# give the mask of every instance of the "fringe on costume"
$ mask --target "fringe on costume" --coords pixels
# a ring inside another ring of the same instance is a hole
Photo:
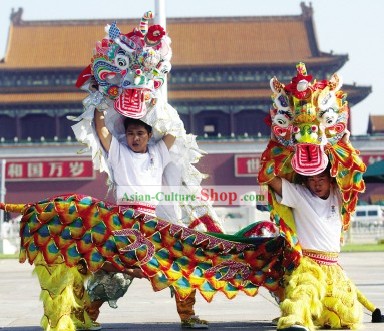
[[[278,323],[278,328],[285,328],[296,324],[301,325],[313,330],[317,327],[321,327],[335,329],[345,328],[350,329],[358,329],[361,325],[363,314],[363,309],[358,300],[358,292],[355,286],[347,277],[345,273],[337,263],[329,263],[321,264],[304,255],[300,264],[286,279],[286,285],[285,298],[280,305],[282,315]]]
[[[40,299],[43,303],[44,311],[44,315],[41,320],[41,327],[47,331],[75,331],[77,326],[90,327],[93,323],[84,310],[84,306],[85,294],[83,288],[85,276],[79,272],[77,267],[69,267],[63,263],[56,264],[48,266],[40,253],[36,258],[34,263],[35,267],[34,272],[38,277],[41,289]]]

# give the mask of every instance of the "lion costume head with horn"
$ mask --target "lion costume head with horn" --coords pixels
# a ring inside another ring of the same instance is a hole
[[[112,101],[114,110],[123,115],[134,118],[141,118],[147,113],[147,104],[155,98],[164,82],[167,74],[171,69],[171,63],[172,51],[170,46],[171,42],[163,27],[159,25],[148,25],[149,20],[153,18],[153,13],[149,11],[142,16],[139,27],[126,34],[122,34],[115,21],[105,27],[106,36],[96,43],[90,65],[85,68],[78,78],[76,86],[80,88],[92,77],[93,82],[105,98]]]
[[[292,181],[296,175],[311,176],[321,173],[327,168],[329,162],[331,166],[331,176],[335,178],[342,195],[342,211],[343,229],[347,230],[358,200],[358,193],[363,192],[365,188],[363,174],[366,170],[366,166],[360,158],[358,153],[347,139],[342,139],[344,135],[349,135],[347,128],[349,109],[345,93],[340,89],[342,84],[340,76],[335,74],[328,80],[317,81],[307,74],[304,62],[296,65],[297,73],[287,85],[283,84],[275,77],[271,79],[270,83],[272,91],[273,106],[270,112],[271,118],[271,132],[276,139],[271,139],[261,158],[261,169],[258,176],[259,184],[266,184],[276,175]]]

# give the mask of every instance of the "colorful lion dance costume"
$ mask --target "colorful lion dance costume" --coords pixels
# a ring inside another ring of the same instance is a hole
[[[20,261],[34,264],[39,279],[44,310],[41,325],[45,330],[74,331],[79,323],[86,328],[92,326],[92,322],[84,307],[84,282],[107,263],[121,271],[131,267],[139,267],[150,281],[155,292],[171,286],[181,298],[186,298],[194,290],[198,290],[207,301],[211,301],[215,293],[222,292],[231,300],[240,291],[254,297],[262,285],[281,300],[284,289],[284,277],[300,265],[301,249],[296,237],[291,213],[276,204],[272,203],[271,222],[255,223],[234,235],[221,234],[221,226],[211,205],[198,200],[188,204],[179,202],[175,219],[167,218],[167,211],[160,218],[83,195],[70,193],[27,204],[0,204],[1,209],[22,214],[20,233],[21,241]],[[195,136],[187,134],[176,110],[163,99],[160,88],[170,67],[171,52],[170,41],[161,25],[147,26],[152,15],[149,11],[143,16],[139,28],[123,35],[115,23],[106,28],[107,35],[96,45],[91,63],[80,76],[76,85],[90,93],[84,101],[84,113],[75,119],[78,123],[72,126],[77,138],[90,148],[96,170],[110,173],[103,150],[95,136],[92,122],[95,108],[108,110],[106,122],[110,133],[124,140],[123,116],[139,118],[154,128],[155,139],[159,139],[167,132],[172,132],[176,138],[175,145],[170,151],[173,163],[164,174],[165,186],[179,185],[180,193],[190,193],[199,188],[204,176],[192,165],[204,154],[197,145]],[[263,165],[258,181],[265,183],[276,174],[292,179],[294,171],[312,174],[324,168],[326,157],[332,162],[332,171],[343,194],[343,219],[346,230],[357,201],[357,194],[365,188],[361,177],[365,167],[352,146],[339,141],[346,127],[348,110],[338,81],[312,83],[301,64],[297,78],[286,87],[275,79],[272,83],[276,108],[272,113],[272,128],[279,142],[270,142],[263,156]],[[314,107],[294,107],[309,99]],[[376,309],[362,297],[365,306],[372,311]]]
[[[275,293],[280,287],[280,280],[286,271],[294,268],[299,255],[293,247],[271,222],[265,226],[271,230],[268,236],[261,236],[263,224],[259,223],[236,236],[221,234],[222,227],[209,201],[198,200],[186,202],[180,201],[174,213],[164,209],[160,219],[135,210],[82,195],[69,193],[32,203],[18,205],[1,204],[0,208],[23,214],[20,232],[21,240],[20,262],[33,263],[42,289],[41,296],[45,310],[40,324],[46,330],[74,330],[78,327],[91,328],[93,322],[83,305],[89,300],[83,286],[88,278],[108,264],[121,271],[131,267],[138,267],[146,274],[156,292],[171,286],[180,298],[187,298],[192,291],[198,290],[208,302],[219,291],[232,299],[240,290],[251,296],[256,295],[260,285]],[[125,132],[123,122],[126,116],[140,119],[153,127],[154,139],[160,139],[166,133],[172,133],[176,138],[174,145],[170,151],[172,162],[166,169],[163,178],[165,187],[178,188],[180,194],[190,194],[200,190],[200,184],[204,176],[193,165],[205,153],[198,148],[195,136],[187,134],[176,110],[167,103],[162,96],[161,87],[170,68],[171,51],[170,40],[160,25],[147,26],[153,14],[149,12],[144,14],[139,27],[127,34],[121,33],[115,22],[106,28],[106,36],[96,44],[91,63],[79,76],[77,86],[90,93],[83,101],[84,111],[78,118],[70,118],[78,122],[72,126],[77,139],[90,149],[95,169],[107,173],[112,180],[111,172],[106,161],[106,156],[96,136],[93,120],[95,109],[106,110],[106,124],[110,133],[123,141]]]
[[[349,109],[345,94],[340,89],[342,83],[340,77],[334,73],[330,80],[313,81],[312,76],[308,75],[304,63],[297,64],[297,74],[286,86],[274,77],[271,82],[273,105],[270,124],[273,137],[261,157],[261,169],[258,175],[259,184],[267,184],[277,176],[292,182],[298,182],[306,176],[313,176],[321,174],[330,167],[330,175],[335,178],[336,184],[341,193],[341,212],[342,230],[347,231],[350,225],[351,215],[355,209],[358,199],[358,194],[365,189],[363,178],[366,167],[349,141],[345,138],[350,136],[347,127]],[[296,225],[291,209],[279,203],[274,191],[270,190],[271,217],[306,258],[301,258],[298,266],[291,275],[287,275],[287,284],[280,298],[283,315],[278,325],[278,330],[308,330],[316,326],[332,328],[355,328],[358,324],[362,313],[357,300],[373,313],[372,321],[382,322],[381,313],[365,298],[345,276],[337,261],[338,252],[334,253],[309,250],[302,250],[296,235]],[[305,298],[298,309],[297,293],[301,292],[300,297]],[[343,290],[341,284],[345,284],[346,295],[340,299]],[[327,247],[327,245],[315,244],[314,247]],[[324,280],[327,276],[328,286]],[[343,240],[343,232],[339,237]],[[302,234],[309,234],[305,230]],[[318,301],[317,296],[323,299]],[[343,302],[347,309],[338,300]],[[296,321],[297,325],[291,325]]]
[[[193,165],[206,153],[197,146],[195,135],[185,133],[184,126],[176,110],[164,99],[161,88],[171,67],[170,61],[172,56],[171,41],[163,28],[159,25],[148,26],[148,22],[153,16],[152,12],[146,12],[141,19],[139,27],[126,34],[122,33],[115,23],[106,26],[106,35],[102,40],[97,42],[90,65],[86,67],[80,75],[76,85],[90,94],[83,100],[84,112],[77,118],[69,118],[79,122],[72,126],[77,140],[88,146],[91,151],[95,170],[106,172],[111,179],[111,171],[108,167],[105,154],[96,135],[93,123],[93,114],[95,109],[105,110],[106,122],[109,131],[120,141],[125,141],[125,131],[123,123],[125,117],[137,118],[150,125],[153,129],[154,140],[159,140],[168,132],[177,138],[170,152],[172,161],[167,167],[163,177],[164,187],[168,187],[180,194],[190,194],[200,189],[200,184],[205,175],[200,173]],[[186,203],[181,201],[170,214],[166,208],[157,211],[165,218],[171,218],[181,224],[205,231],[222,231],[222,227],[215,212],[209,203],[197,201]]]
[[[331,174],[336,180],[342,194],[343,202],[342,216],[345,231],[349,228],[351,215],[354,211],[358,200],[358,194],[366,189],[362,176],[366,170],[366,166],[360,158],[359,153],[350,143],[343,143],[341,139],[347,131],[349,109],[345,93],[340,90],[342,84],[341,78],[335,73],[329,81],[325,80],[312,82],[312,76],[307,74],[304,63],[298,63],[297,68],[297,74],[286,87],[275,78],[271,79],[271,87],[273,94],[274,107],[271,111],[271,129],[278,142],[271,141],[262,157],[263,166],[259,176],[259,184],[266,184],[273,174],[292,180],[295,173],[307,176],[319,174],[326,169],[328,162],[332,165]]]

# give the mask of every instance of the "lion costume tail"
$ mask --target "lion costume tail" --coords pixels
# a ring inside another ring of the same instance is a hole
[[[369,311],[372,312],[372,323],[380,323],[384,322],[384,317],[381,313],[381,310],[378,308],[371,302],[366,298],[362,292],[357,289],[358,299],[361,304]]]
[[[27,206],[23,204],[8,204],[0,202],[0,209],[3,210],[7,212],[13,212],[22,214],[24,209]]]

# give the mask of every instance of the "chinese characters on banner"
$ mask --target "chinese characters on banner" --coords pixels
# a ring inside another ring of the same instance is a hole
[[[243,155],[235,155],[235,176],[238,177],[255,177],[257,174],[260,168],[260,155],[258,154],[245,154]]]
[[[18,181],[47,180],[45,181],[54,180],[87,180],[95,178],[92,161],[91,159],[79,158],[72,158],[70,159],[29,159],[7,160],[5,178],[6,176],[6,181]]]
[[[381,153],[373,153],[364,155],[360,155],[360,156],[365,164],[368,166],[371,164],[384,160],[384,155],[381,151]]]

